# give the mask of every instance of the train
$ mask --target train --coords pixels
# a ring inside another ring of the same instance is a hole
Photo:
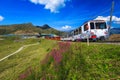
[[[65,40],[69,41],[67,40],[72,41],[86,41],[88,39],[91,41],[96,41],[100,40],[103,41],[109,38],[110,32],[110,27],[108,26],[106,21],[104,20],[92,20],[85,22],[83,25],[74,30],[70,32],[70,36],[68,37],[61,38],[62,41],[67,41]]]

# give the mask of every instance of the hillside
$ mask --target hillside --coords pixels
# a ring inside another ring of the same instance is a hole
[[[120,41],[120,34],[113,34],[109,37],[109,41]]]
[[[53,28],[46,24],[42,26],[35,26],[31,23],[23,23],[25,24],[20,24],[6,25],[0,25],[0,35],[9,34],[36,34],[41,33],[52,34],[50,33],[55,34],[59,35],[64,33],[65,32],[61,32]]]
[[[113,28],[110,30],[110,34],[120,34],[120,28]]]

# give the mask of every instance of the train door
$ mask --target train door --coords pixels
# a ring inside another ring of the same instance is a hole
[[[96,34],[97,31],[95,26],[95,22],[90,22],[90,32],[91,38],[95,38],[94,35],[98,36]]]
[[[90,27],[88,23],[87,23],[82,26],[83,30],[81,35],[82,39],[87,39],[89,36],[90,31]]]

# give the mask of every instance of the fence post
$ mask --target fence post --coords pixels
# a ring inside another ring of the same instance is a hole
[[[89,47],[89,36],[87,34],[87,44]]]

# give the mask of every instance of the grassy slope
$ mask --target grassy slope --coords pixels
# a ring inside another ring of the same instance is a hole
[[[24,24],[20,24],[6,25],[0,25],[0,35],[9,34],[31,34],[44,33],[49,34],[53,33],[51,34],[61,35],[65,33],[66,32],[62,32],[50,27],[51,28],[47,28],[48,27],[44,25],[40,27],[36,27],[33,25],[31,24],[33,23],[26,23]],[[41,28],[45,28],[46,29],[43,29]]]
[[[30,39],[26,40],[20,39],[17,40],[12,38],[5,38],[5,40],[1,40],[0,43],[1,47],[0,45],[0,59],[14,52],[24,45],[36,43],[40,40],[34,39]],[[3,37],[3,39],[4,39],[4,38]]]
[[[120,34],[113,34],[109,37],[109,41],[120,41]]]
[[[54,61],[52,60],[45,64],[47,67],[42,70],[44,71],[40,72],[45,74],[43,75],[41,75],[41,79],[44,78],[48,80],[50,79],[51,80],[100,80],[117,79],[119,80],[120,78],[120,47],[119,45],[103,44],[90,44],[90,46],[87,46],[87,45],[83,43],[84,44],[78,43],[74,43],[73,45],[72,43],[71,49],[68,50],[63,56],[61,63],[57,66],[54,65]]]
[[[29,47],[23,50],[19,53],[0,63],[0,80],[14,80],[20,76],[20,74],[26,72],[29,67],[31,68],[31,67],[33,68],[32,72],[33,74],[29,76],[28,77],[29,80],[37,80],[44,77],[44,78],[52,80],[98,80],[117,79],[119,80],[120,78],[120,45],[104,44],[90,44],[90,46],[88,46],[84,43],[73,43],[71,47],[63,56],[63,58],[60,65],[58,66],[54,66],[54,61],[52,60],[45,64],[46,66],[43,71],[40,69],[41,65],[40,62],[45,56],[45,54],[51,51],[52,47],[55,47],[56,43],[57,42],[52,41],[48,41],[44,40],[46,41],[42,41],[41,45],[35,45],[31,47]],[[45,76],[41,74],[44,72],[45,74]],[[30,41],[30,43],[34,42],[35,41]],[[29,39],[27,42],[29,43]],[[52,74],[52,79],[51,77]],[[57,72],[56,70],[57,68]]]
[[[1,62],[0,63],[0,80],[14,80],[18,77],[20,73],[25,71],[28,67],[33,67],[34,65],[38,65],[40,64],[40,60],[42,60],[46,54],[47,53],[48,53],[55,44],[55,42],[51,41],[42,40],[40,44],[41,45],[38,45],[30,46],[26,48],[17,54],[16,54]],[[8,46],[8,45],[12,47],[12,48],[9,49],[9,51],[2,51],[4,53],[0,53],[1,54],[3,55],[0,56],[5,56],[4,54],[7,54],[7,52],[11,51],[11,52],[16,50],[19,46],[27,44],[35,43],[39,41],[40,40],[30,39],[28,40],[26,40],[22,42],[19,42],[15,44],[14,45],[14,41],[12,45],[11,40],[10,42],[6,42],[6,41],[3,43],[0,44],[4,44],[4,45],[0,47],[1,50],[4,48],[7,48],[4,46]],[[8,44],[10,43],[11,45]]]
[[[83,69],[81,70],[80,69],[80,73],[82,71],[82,72],[81,76],[82,74],[81,80],[82,78],[85,79],[97,79],[95,80],[102,79],[110,79],[117,78],[115,79],[119,78],[120,80],[120,56],[119,58],[120,54],[120,46],[118,45],[113,45],[109,44],[111,45],[105,44],[93,44],[89,46],[84,45],[80,45],[82,46],[81,51],[81,52],[78,51],[80,50],[75,50],[79,52],[77,53],[81,53],[79,55],[81,61],[79,62],[83,63],[79,65],[83,65]],[[78,43],[77,46],[79,45]]]

